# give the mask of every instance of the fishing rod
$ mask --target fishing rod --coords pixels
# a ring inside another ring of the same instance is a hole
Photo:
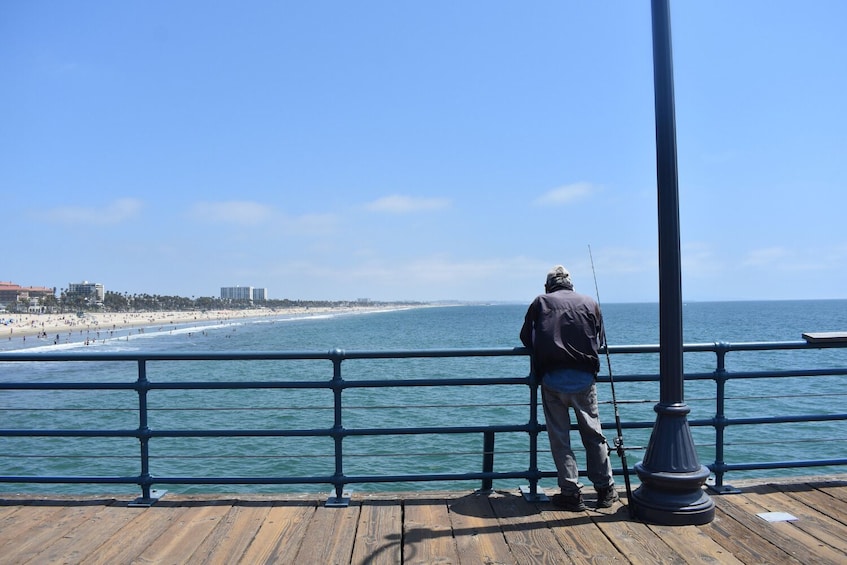
[[[601,338],[604,345],[610,384],[617,434],[614,443],[617,453],[621,460],[624,479],[627,497],[627,505],[630,518],[634,518],[635,514],[626,453],[623,436],[621,420],[618,409],[608,343],[606,338],[605,325],[605,321],[601,325]],[[590,244],[588,248],[598,305],[600,307],[600,297],[596,273]]]

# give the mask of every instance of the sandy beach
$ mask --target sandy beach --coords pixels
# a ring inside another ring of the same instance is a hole
[[[73,313],[55,314],[11,314],[7,313],[0,315],[0,339],[13,340],[24,340],[29,336],[38,336],[63,339],[70,335],[84,338],[87,333],[142,327],[151,327],[195,323],[218,323],[241,318],[251,318],[281,316],[307,316],[331,313],[360,312],[397,309],[397,306],[384,306],[369,304],[325,307],[299,308],[260,308],[231,310],[146,312],[132,313],[87,313],[81,317]]]

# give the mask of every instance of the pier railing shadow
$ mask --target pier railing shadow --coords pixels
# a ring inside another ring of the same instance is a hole
[[[152,353],[137,352],[0,353],[0,482],[22,485],[31,490],[42,484],[119,484],[140,486],[139,504],[156,502],[160,485],[244,485],[248,488],[289,488],[293,485],[326,485],[332,488],[328,503],[345,505],[350,485],[377,485],[392,488],[414,484],[476,484],[483,493],[505,483],[526,482],[523,492],[529,498],[544,496],[538,482],[555,477],[546,440],[537,379],[529,372],[528,351],[523,348],[377,351]],[[727,429],[773,426],[803,427],[806,434],[821,426],[821,441],[832,440],[832,426],[843,432],[847,414],[843,394],[798,394],[790,379],[835,379],[842,389],[847,371],[847,342],[806,340],[794,342],[707,343],[685,345],[686,364],[686,383],[712,383],[713,393],[688,401],[694,408],[690,423],[714,477],[712,487],[719,492],[732,489],[723,482],[727,473],[847,465],[847,457],[805,457],[801,445],[791,451],[796,457],[756,461],[727,453]],[[649,405],[660,380],[656,372],[623,371],[613,377],[622,403]],[[610,346],[615,365],[627,367],[626,357],[658,358],[659,345]],[[766,380],[770,384],[740,398],[727,395],[728,382]],[[622,429],[647,436],[654,422],[648,416],[623,418]],[[726,362],[729,353],[761,354],[766,360],[740,362],[738,370]],[[603,411],[605,429],[613,429],[612,411]],[[486,360],[488,367],[469,369],[470,360]],[[795,367],[785,360],[813,364],[812,368]],[[609,384],[609,375],[599,375],[598,386]],[[233,450],[225,456],[215,449],[224,445]],[[436,402],[426,392],[441,391]]]

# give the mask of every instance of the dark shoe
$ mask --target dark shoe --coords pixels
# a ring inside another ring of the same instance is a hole
[[[615,502],[619,501],[619,497],[613,484],[612,486],[598,490],[598,492],[596,508],[609,508],[613,506]]]
[[[587,508],[583,502],[581,493],[577,492],[574,494],[567,495],[563,494],[555,494],[551,499],[553,505],[563,510],[575,512],[585,511]]]

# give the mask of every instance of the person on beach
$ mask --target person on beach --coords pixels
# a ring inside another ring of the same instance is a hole
[[[521,342],[531,350],[533,373],[541,380],[542,402],[553,459],[557,469],[557,478],[561,493],[552,497],[553,504],[568,511],[582,511],[586,509],[582,497],[577,465],[570,441],[570,422],[569,409],[573,409],[586,455],[588,477],[597,492],[597,508],[610,508],[619,498],[614,484],[607,442],[602,432],[598,408],[595,380],[600,367],[599,356],[603,326],[602,315],[598,303],[591,297],[574,291],[569,271],[558,264],[550,270],[546,278],[545,293],[536,297],[528,308],[520,334]]]

